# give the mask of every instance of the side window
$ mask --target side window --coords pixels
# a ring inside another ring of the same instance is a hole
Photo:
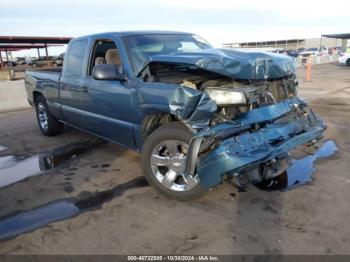
[[[119,51],[113,40],[109,39],[100,39],[102,40],[97,40],[94,45],[92,54],[90,59],[89,68],[89,73],[91,76],[94,66],[98,64],[114,64],[119,72],[122,72],[122,65],[119,53]]]
[[[67,59],[64,70],[66,76],[81,76],[83,72],[84,60],[88,42],[87,40],[80,40],[72,43],[70,47],[69,53],[67,55]]]

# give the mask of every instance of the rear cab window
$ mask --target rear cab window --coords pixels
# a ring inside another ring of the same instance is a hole
[[[65,63],[63,70],[64,75],[67,76],[82,76],[84,71],[85,59],[85,57],[88,45],[88,41],[89,40],[86,39],[82,40],[78,40],[71,43],[70,46]]]

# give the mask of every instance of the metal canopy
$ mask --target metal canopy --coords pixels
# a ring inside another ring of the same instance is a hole
[[[38,57],[40,57],[39,49],[44,47],[46,55],[47,65],[49,65],[48,47],[50,46],[66,44],[73,38],[69,37],[54,37],[32,36],[0,36],[0,67],[2,67],[2,56],[1,52],[5,50],[6,57],[6,61],[9,61],[8,52],[35,48],[38,52]]]
[[[350,39],[350,33],[345,33],[341,34],[325,34],[321,36],[323,37],[330,38],[345,39]]]
[[[69,37],[47,37],[27,36],[0,36],[0,43],[13,44],[40,44],[38,43],[45,44],[43,43],[50,44],[66,44],[73,38]]]
[[[21,44],[23,45],[13,44],[0,44],[0,51],[18,51],[27,49],[40,48],[45,48],[45,45],[43,44],[37,45]],[[62,46],[60,45],[47,45],[47,47],[58,46]]]

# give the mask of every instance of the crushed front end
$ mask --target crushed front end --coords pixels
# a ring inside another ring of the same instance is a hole
[[[228,50],[210,50],[203,52],[155,57],[140,74],[145,81],[178,84],[169,101],[169,106],[171,114],[188,126],[193,131],[194,137],[190,145],[186,166],[185,175],[193,175],[197,174],[203,186],[208,188],[213,187],[221,183],[225,174],[232,176],[247,176],[252,183],[256,183],[278,176],[288,168],[288,153],[299,145],[307,145],[321,139],[326,127],[320,118],[307,108],[306,102],[297,97],[298,83],[295,73],[296,67],[295,60],[287,56],[265,53],[250,53]]]
[[[233,122],[227,122],[219,124],[212,128],[198,133],[192,141],[190,148],[190,157],[193,159],[188,159],[187,173],[191,173],[197,170],[200,181],[207,188],[213,187],[221,183],[223,179],[223,175],[228,174],[232,176],[246,176],[253,183],[257,183],[277,176],[287,169],[288,165],[288,153],[299,145],[308,145],[322,138],[323,133],[326,127],[322,121],[312,110],[308,110],[305,103],[296,97],[276,104],[254,109],[244,114]]]

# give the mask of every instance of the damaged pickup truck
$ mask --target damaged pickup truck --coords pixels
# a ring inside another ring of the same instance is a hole
[[[162,193],[178,199],[188,199],[200,196],[208,189],[220,185],[226,176],[239,181],[245,180],[255,184],[281,175],[288,166],[288,153],[297,146],[314,143],[322,137],[326,127],[320,118],[307,108],[306,102],[297,97],[298,83],[295,74],[296,65],[293,58],[277,54],[258,52],[247,52],[214,48],[200,37],[192,34],[175,32],[145,32],[108,33],[75,38],[69,43],[62,70],[26,71],[25,83],[29,103],[35,105],[39,127],[44,135],[51,136],[61,133],[65,123],[107,140],[141,152],[142,169],[149,183]]]

